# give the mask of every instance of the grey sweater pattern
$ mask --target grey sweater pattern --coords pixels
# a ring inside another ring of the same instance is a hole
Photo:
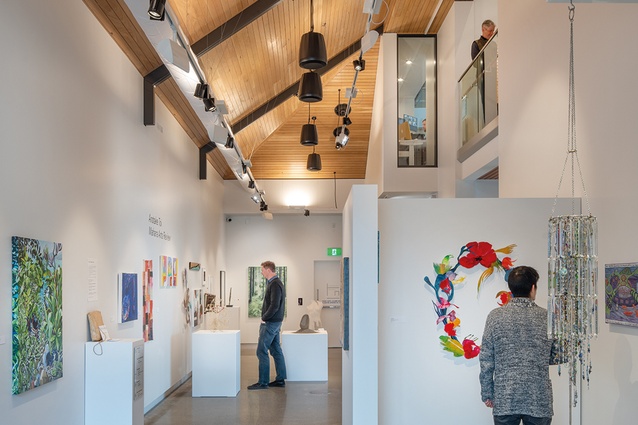
[[[487,317],[480,354],[480,374],[481,396],[483,401],[492,400],[494,404],[493,415],[497,416],[516,414],[522,414],[538,417],[553,417],[553,397],[548,365],[555,364],[554,348],[552,342],[547,336],[547,310],[537,305],[530,298],[514,298],[506,305],[491,311]]]

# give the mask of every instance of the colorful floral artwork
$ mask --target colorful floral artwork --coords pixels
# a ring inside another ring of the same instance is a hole
[[[143,337],[145,342],[153,340],[153,271],[152,260],[144,260],[144,266],[142,287],[143,299]]]
[[[62,299],[62,244],[13,236],[12,241],[12,371],[12,394],[20,394],[55,380],[63,376]]]
[[[632,326],[638,326],[638,263],[625,263],[621,264],[605,264],[605,321],[608,323],[621,324]]]
[[[496,271],[503,271],[505,281],[509,271],[512,267],[515,260],[508,256],[513,252],[514,244],[495,250],[489,242],[469,242],[460,249],[457,263],[452,265],[453,255],[446,255],[440,263],[434,263],[434,270],[437,275],[433,284],[427,275],[423,278],[427,286],[433,290],[435,295],[434,308],[437,315],[436,324],[442,326],[445,334],[440,336],[440,343],[444,350],[450,352],[456,357],[462,356],[466,359],[471,359],[479,355],[480,349],[476,342],[477,338],[472,335],[467,335],[461,340],[458,335],[460,329],[461,321],[457,314],[459,306],[453,303],[455,286],[464,280],[465,276],[458,270],[459,266],[468,270],[479,266],[485,268],[478,281],[477,291],[479,291],[482,283]],[[497,294],[498,305],[505,305],[511,298],[511,294],[507,291],[502,291]]]

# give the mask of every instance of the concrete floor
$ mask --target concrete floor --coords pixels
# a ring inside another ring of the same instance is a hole
[[[145,415],[145,425],[298,425],[341,425],[341,358],[342,352],[340,348],[332,348],[328,350],[328,363],[329,375],[328,382],[287,382],[286,388],[271,388],[264,390],[247,391],[246,387],[258,381],[258,366],[254,344],[243,344],[241,351],[241,390],[235,398],[192,398],[191,393],[191,380],[187,381],[161,403]],[[274,378],[274,366],[271,360],[271,374]]]

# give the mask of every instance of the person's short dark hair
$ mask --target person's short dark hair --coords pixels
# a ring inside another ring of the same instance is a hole
[[[508,277],[508,286],[514,297],[527,297],[529,296],[533,286],[536,286],[539,279],[538,273],[534,268],[527,266],[519,266],[512,269]]]
[[[265,261],[261,263],[261,267],[264,267],[265,269],[269,269],[270,271],[275,272],[276,267],[274,262],[270,261]]]

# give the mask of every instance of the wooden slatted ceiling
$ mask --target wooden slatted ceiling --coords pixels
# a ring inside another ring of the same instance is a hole
[[[316,122],[319,138],[319,144],[316,148],[322,159],[322,172],[310,172],[306,170],[307,155],[312,152],[312,148],[300,145],[299,141],[302,125],[308,123],[308,104],[293,98],[285,104],[296,104],[296,111],[284,121],[281,126],[256,149],[253,158],[252,172],[257,179],[308,178],[333,178],[333,172],[337,173],[337,178],[348,178],[361,179],[365,177],[368,144],[378,58],[378,42],[366,55],[366,69],[359,73],[357,84],[359,95],[353,100],[351,113],[350,140],[345,148],[339,151],[335,149],[333,130],[341,122],[334,112],[334,108],[339,102],[339,89],[341,89],[341,102],[346,104],[345,89],[351,87],[354,76],[354,70],[351,63],[357,57],[358,53],[351,56],[341,68],[324,76],[323,82],[324,98],[322,102],[310,104],[310,114],[318,118]],[[248,127],[260,126],[258,122]]]
[[[316,150],[322,157],[323,171],[316,173],[306,171],[306,158],[313,149],[299,145],[300,127],[308,121],[307,104],[291,98],[235,135],[244,155],[252,160],[252,171],[256,179],[315,178],[332,178],[337,171],[337,178],[364,178],[378,53],[378,44],[365,54],[366,70],[359,74],[357,84],[360,94],[353,104],[351,138],[345,150],[335,150],[332,131],[338,122],[333,110],[337,102],[337,89],[350,87],[354,76],[352,61],[358,53],[323,76],[324,101],[311,105],[311,114],[317,116],[320,143]],[[302,34],[310,30],[310,0],[282,0],[279,4],[200,58],[200,64],[217,99],[224,99],[229,110],[227,118],[231,124],[296,82],[305,71],[298,66],[298,49]],[[122,0],[83,0],[115,40],[143,77],[162,64],[160,59]],[[329,58],[361,38],[365,29],[366,17],[362,12],[364,0],[314,0],[314,29],[325,36]],[[168,0],[188,41],[192,44],[251,5],[257,0]],[[452,0],[442,0],[438,11],[439,0],[386,0],[374,22],[381,22],[385,16],[384,32],[423,33],[431,20],[430,33],[436,33],[452,5]],[[173,81],[170,79],[158,86],[156,92],[198,147],[208,142],[205,128]],[[208,158],[220,175],[227,179],[235,178],[219,152],[214,149]]]
[[[229,107],[228,121],[234,122],[248,113],[257,105],[262,104],[297,81],[305,71],[298,66],[298,49],[302,35],[310,30],[310,0],[282,0],[277,6],[226,41],[202,56],[200,62],[216,97],[224,100]],[[333,56],[346,46],[355,42],[362,36],[365,25],[365,16],[362,12],[363,0],[343,2],[319,0],[314,2],[315,31],[320,32],[325,36],[328,57]],[[206,34],[193,32],[192,36],[198,39]],[[175,7],[180,8],[180,0]]]

